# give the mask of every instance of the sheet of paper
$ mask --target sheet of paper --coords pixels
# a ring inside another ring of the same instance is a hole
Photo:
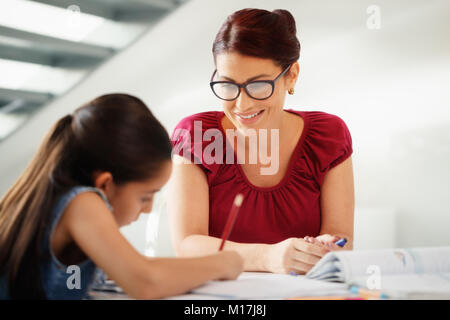
[[[237,280],[231,281],[211,281],[204,285],[191,291],[192,294],[198,295],[218,297],[225,299],[280,299],[291,298],[299,296],[317,296],[340,295],[349,294],[348,285],[341,283],[334,283],[323,281],[308,279],[301,275],[297,276],[266,273],[254,273],[244,272]]]

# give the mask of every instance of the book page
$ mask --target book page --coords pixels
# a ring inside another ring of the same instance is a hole
[[[299,276],[264,273],[256,273],[244,272],[237,280],[231,281],[211,281],[204,285],[191,291],[192,294],[205,295],[215,297],[220,297],[226,299],[279,299],[290,298],[298,296],[312,296],[341,295],[348,294],[349,292],[346,284],[321,281],[308,279],[304,276]]]
[[[306,278],[327,281],[340,282],[344,282],[344,272],[342,267],[342,263],[338,260],[337,256],[332,253],[330,253],[325,256],[306,274]]]
[[[343,281],[348,281],[356,277],[369,276],[375,272],[379,272],[380,276],[391,274],[411,274],[434,273],[441,273],[450,272],[450,247],[431,247],[427,248],[387,249],[345,251],[335,252],[337,258],[342,264],[345,280]]]

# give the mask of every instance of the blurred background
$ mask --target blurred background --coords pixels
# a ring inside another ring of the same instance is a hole
[[[220,102],[210,91],[209,80],[214,68],[211,50],[216,33],[228,15],[241,8],[288,9],[296,19],[298,35],[301,44],[300,75],[295,94],[287,97],[285,108],[310,111],[323,111],[337,115],[345,121],[352,135],[356,202],[355,213],[355,248],[409,247],[450,245],[450,2],[446,0],[315,0],[226,0],[44,0],[40,1],[0,0],[0,196],[4,194],[24,169],[47,131],[56,120],[86,102],[105,93],[120,92],[136,95],[146,103],[170,133],[181,118],[197,112],[222,109]],[[164,188],[156,198],[153,212],[121,230],[139,251],[150,256],[173,256],[165,206],[166,196]]]

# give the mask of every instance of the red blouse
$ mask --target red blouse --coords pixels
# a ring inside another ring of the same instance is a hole
[[[304,119],[304,126],[301,136],[291,157],[286,174],[279,183],[271,187],[258,187],[249,182],[240,165],[236,163],[236,154],[234,164],[227,164],[225,158],[225,147],[228,143],[221,122],[225,112],[214,111],[195,114],[182,119],[175,128],[171,138],[175,154],[184,156],[192,162],[196,161],[205,173],[209,187],[209,235],[220,238],[227,220],[232,204],[237,193],[243,193],[244,199],[233,228],[228,240],[244,243],[276,243],[291,237],[318,236],[321,224],[320,189],[326,173],[349,157],[353,153],[351,135],[344,121],[337,116],[319,111],[296,111],[288,108],[286,111],[299,115]],[[201,139],[201,143],[194,143],[194,121],[201,121],[201,134],[210,129],[217,129],[211,132],[221,133],[223,138],[223,162],[208,164],[202,157],[204,148],[216,140]]]

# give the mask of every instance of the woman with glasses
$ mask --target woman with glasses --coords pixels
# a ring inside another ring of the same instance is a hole
[[[172,136],[175,165],[169,186],[170,200],[168,206],[173,242],[178,255],[187,256],[207,254],[218,250],[225,225],[236,194],[241,193],[244,198],[224,250],[234,250],[244,258],[245,270],[303,274],[310,270],[321,257],[331,250],[343,250],[333,242],[343,238],[348,239],[344,249],[352,249],[354,200],[351,135],[344,121],[336,115],[317,111],[302,111],[284,108],[286,93],[293,95],[299,72],[299,59],[300,48],[293,16],[286,10],[243,9],[230,15],[220,29],[213,44],[213,54],[216,68],[213,72],[210,84],[212,91],[222,103],[223,111],[204,112],[181,119]],[[267,174],[267,159],[278,162],[274,169]],[[263,158],[264,150],[269,150],[270,156]]]

